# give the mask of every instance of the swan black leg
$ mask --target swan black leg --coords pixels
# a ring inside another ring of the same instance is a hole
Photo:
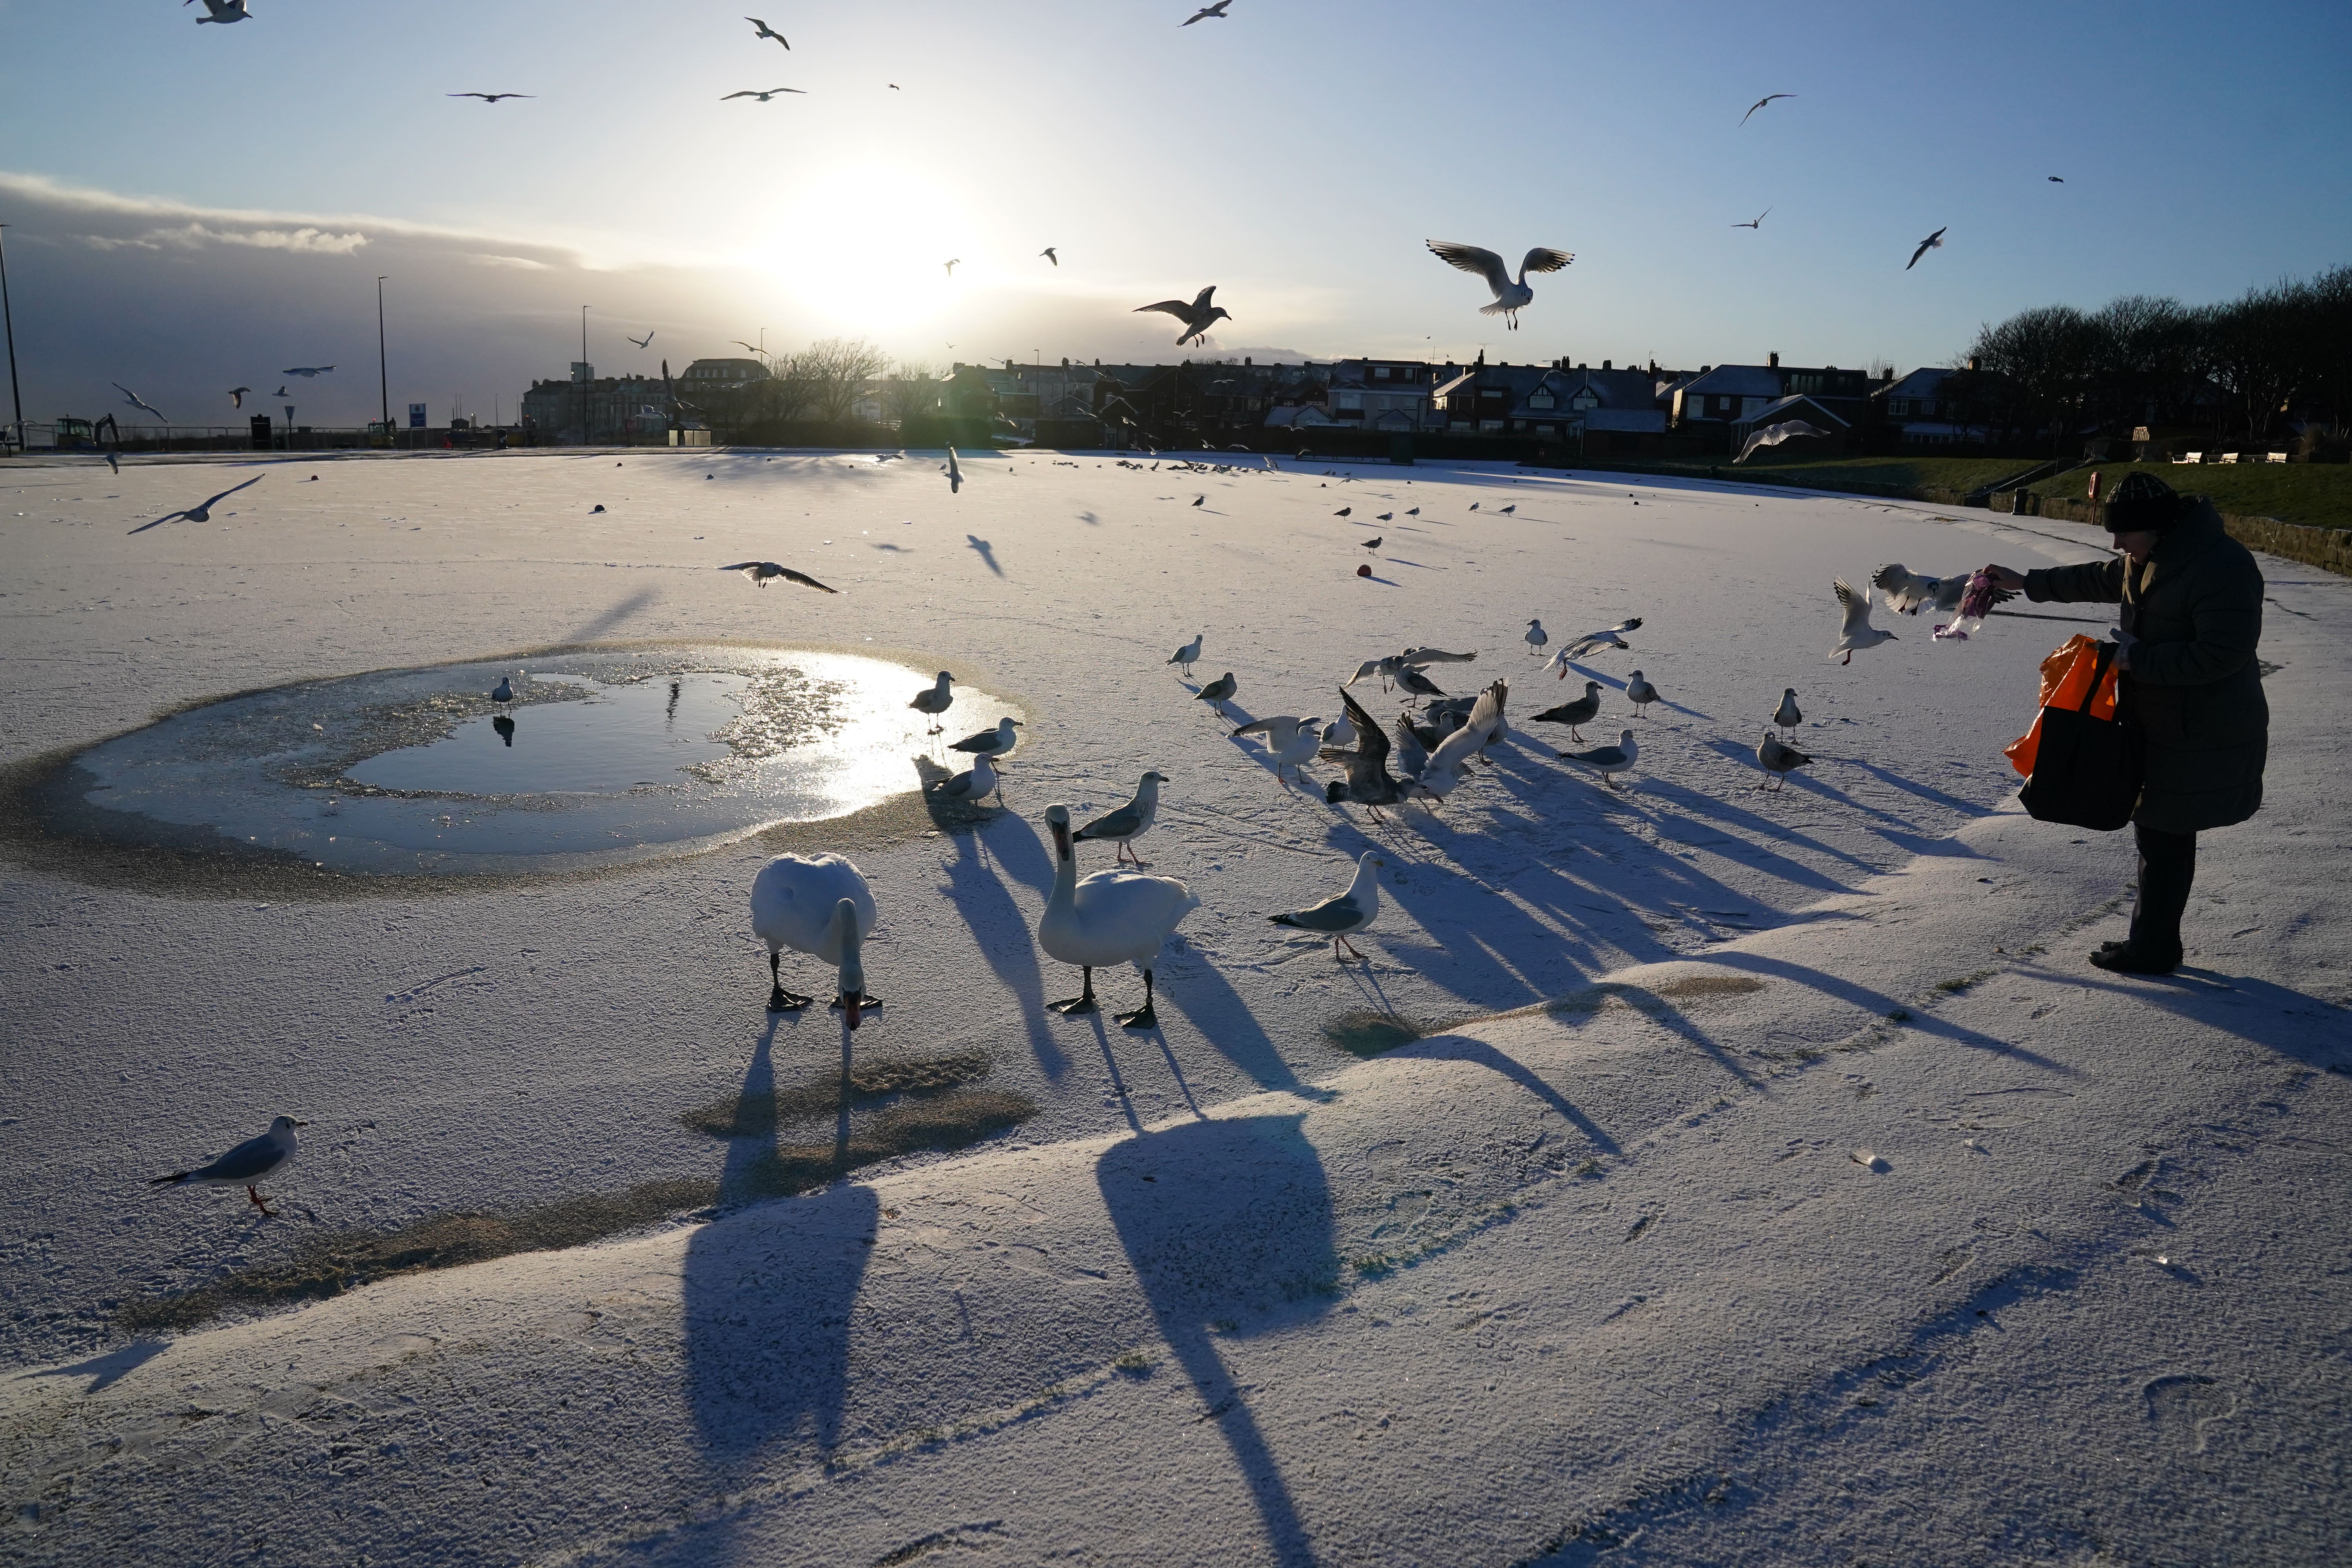
[[[1091,980],[1091,966],[1082,966],[1083,981],[1082,994],[1077,997],[1048,1004],[1048,1009],[1068,1015],[1093,1013],[1099,1010]]]
[[[1145,969],[1147,996],[1143,1008],[1131,1013],[1116,1016],[1116,1021],[1125,1027],[1132,1029],[1150,1029],[1157,1026],[1157,1018],[1153,1004],[1154,987],[1153,971]]]
[[[771,1011],[792,1011],[805,1007],[813,1001],[812,997],[789,992],[782,986],[780,976],[780,953],[772,952],[770,960],[772,977],[772,992],[766,1006]]]

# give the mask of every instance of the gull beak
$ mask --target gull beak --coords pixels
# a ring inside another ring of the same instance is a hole
[[[299,1128],[311,1125],[308,1121],[297,1120],[292,1121],[292,1125]]]

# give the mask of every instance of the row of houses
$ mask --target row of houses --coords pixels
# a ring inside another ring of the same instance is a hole
[[[1575,447],[1588,457],[1678,455],[1738,450],[1755,428],[1799,419],[1826,433],[1822,446],[1926,450],[1984,437],[1983,426],[1966,423],[1968,382],[1982,373],[1926,366],[1900,377],[1835,366],[1783,366],[1777,353],[1761,364],[1704,365],[1696,371],[1553,362],[1516,364],[1361,358],[1258,365],[1251,358],[1153,364],[957,363],[943,379],[912,385],[885,379],[865,384],[848,407],[854,421],[891,426],[924,415],[991,418],[999,428],[1049,444],[1099,444],[1134,437],[1162,444],[1250,442],[1270,431],[1356,430],[1377,435],[1491,437]],[[678,424],[754,422],[772,370],[759,358],[695,360],[674,382],[640,374],[598,379],[590,365],[574,363],[570,380],[537,382],[520,400],[524,420],[560,438],[600,440],[643,438]]]

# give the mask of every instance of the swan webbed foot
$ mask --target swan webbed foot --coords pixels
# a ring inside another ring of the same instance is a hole
[[[1090,993],[1080,996],[1047,1004],[1048,1010],[1066,1015],[1091,1014],[1099,1011],[1099,1005]]]
[[[768,1011],[795,1011],[808,1006],[814,1001],[813,997],[789,992],[778,984],[772,987],[767,1005]]]
[[[879,1007],[882,1004],[881,999],[861,992],[859,1005],[862,1009],[871,1009]],[[846,1005],[846,994],[837,994],[828,1005],[830,1010],[837,1011],[844,1010]]]
[[[1125,1028],[1147,1030],[1159,1026],[1155,1008],[1148,1002],[1145,1006],[1130,1013],[1115,1015],[1115,1021]]]

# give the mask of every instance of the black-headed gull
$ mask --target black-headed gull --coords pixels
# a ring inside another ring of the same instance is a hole
[[[1524,638],[1533,657],[1540,657],[1541,650],[1549,641],[1549,636],[1538,619],[1530,619]]]
[[[1278,780],[1285,766],[1294,767],[1316,754],[1320,739],[1313,728],[1320,715],[1299,717],[1285,715],[1257,720],[1236,728],[1231,732],[1235,738],[1253,734],[1265,735]]]
[[[202,522],[210,521],[210,509],[230,495],[260,481],[267,475],[257,475],[252,479],[207,499],[194,507],[162,517],[127,531],[132,535],[163,524],[183,519]]]
[[[1517,312],[1530,303],[1535,295],[1525,280],[1529,272],[1554,272],[1572,263],[1573,254],[1545,247],[1536,247],[1525,254],[1517,280],[1513,279],[1502,256],[1489,250],[1455,242],[1426,240],[1427,247],[1442,259],[1461,269],[1483,275],[1495,295],[1495,301],[1481,309],[1481,314],[1504,316],[1510,330],[1517,330]]]
[[[1885,641],[1895,639],[1895,634],[1874,627],[1870,624],[1870,603],[1867,595],[1857,594],[1843,579],[1833,580],[1833,590],[1843,610],[1840,638],[1831,655],[1842,664],[1850,665],[1853,652],[1876,647]]]
[[[257,1183],[287,1168],[295,1159],[299,1148],[294,1130],[309,1124],[282,1114],[274,1119],[268,1131],[234,1147],[205,1166],[152,1179],[150,1185],[185,1185],[245,1186],[251,1205],[273,1217],[278,1211],[270,1210],[257,1190]]]
[[[722,571],[741,573],[763,589],[770,580],[778,578],[830,594],[835,594],[840,591],[828,586],[804,574],[769,561],[749,561],[719,567]]]

